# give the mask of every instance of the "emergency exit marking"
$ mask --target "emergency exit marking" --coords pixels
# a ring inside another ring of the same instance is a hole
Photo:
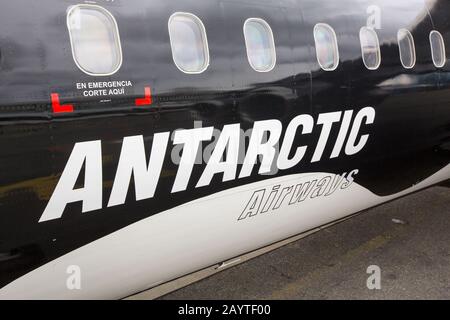
[[[137,106],[151,105],[152,101],[151,88],[149,87],[145,87],[145,97],[143,98],[139,98],[135,100],[136,107]]]
[[[55,93],[52,93],[51,96],[52,108],[54,113],[60,113],[73,112],[73,105],[70,104],[62,105],[60,103],[59,95]]]

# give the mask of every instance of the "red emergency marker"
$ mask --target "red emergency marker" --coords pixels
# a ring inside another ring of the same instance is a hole
[[[60,113],[73,112],[73,105],[69,104],[65,105],[62,105],[60,104],[59,95],[55,93],[52,93],[51,96],[52,108],[54,113]]]
[[[145,87],[145,97],[143,98],[139,98],[135,100],[135,102],[136,106],[140,106],[151,105],[152,103],[152,99],[151,88],[149,87]]]

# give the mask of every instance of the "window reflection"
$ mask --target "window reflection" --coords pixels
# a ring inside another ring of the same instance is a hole
[[[406,68],[413,68],[416,62],[416,55],[415,50],[414,39],[412,35],[409,31],[405,29],[400,29],[397,36],[399,48],[400,58],[402,65]]]
[[[122,62],[122,56],[119,33],[115,19],[107,10],[99,6],[89,5],[78,5],[71,8],[68,13],[67,22],[70,34],[73,55],[76,63],[81,70],[92,75],[108,75],[114,73],[119,69]]]
[[[205,29],[200,19],[192,14],[184,13],[176,13],[170,18],[169,25],[169,29],[173,58],[175,63],[180,70],[187,73],[201,73],[208,67],[209,61],[209,57],[207,39]]]
[[[361,46],[363,61],[366,67],[370,70],[376,70],[379,66],[381,62],[381,56],[379,42],[378,37],[376,33],[373,29],[367,27],[363,27],[360,31],[360,38]]]
[[[325,24],[317,24],[314,29],[314,35],[316,51],[317,58],[318,62],[322,69],[328,71],[332,71],[336,69],[338,65],[339,61],[339,55],[337,41],[335,33],[333,29],[329,25]]]
[[[244,28],[244,33],[248,58],[250,64],[254,70],[261,72],[266,72],[272,70],[276,62],[276,53],[273,35],[270,27],[264,20],[254,18],[246,21]]]
[[[432,58],[435,66],[440,68],[444,66],[446,61],[446,57],[445,46],[442,35],[437,31],[432,31],[430,34],[430,41],[432,54]]]

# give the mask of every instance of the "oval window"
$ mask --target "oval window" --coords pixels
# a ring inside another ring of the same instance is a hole
[[[363,62],[367,69],[372,70],[376,70],[380,66],[381,60],[381,55],[379,42],[378,37],[375,31],[372,28],[364,27],[360,29],[360,40]]]
[[[320,66],[323,70],[327,71],[331,71],[335,70],[338,66],[339,62],[339,54],[336,34],[335,33],[332,27],[326,24],[320,23],[314,27],[314,36],[316,52],[317,59]]]
[[[276,61],[276,52],[273,34],[269,24],[263,20],[258,18],[249,18],[244,24],[244,35],[248,59],[249,63],[254,70],[260,72],[269,72],[275,67]]]
[[[414,39],[410,31],[406,29],[402,29],[398,31],[397,35],[400,57],[401,62],[403,67],[409,69],[414,67],[416,62],[416,55],[415,48]]]
[[[436,31],[432,31],[430,34],[430,42],[433,62],[436,67],[440,68],[444,66],[446,61],[446,53],[444,41],[442,36],[440,32]]]
[[[67,15],[67,23],[69,31],[73,57],[77,66],[84,72],[90,75],[99,76],[110,75],[118,71],[122,63],[122,53],[119,32],[117,24],[112,14],[102,7],[96,5],[80,4],[70,8]]]
[[[196,74],[204,72],[208,68],[209,62],[209,52],[206,31],[202,21],[195,15],[188,13],[174,13],[169,20],[169,33],[173,59],[176,66],[185,73]]]

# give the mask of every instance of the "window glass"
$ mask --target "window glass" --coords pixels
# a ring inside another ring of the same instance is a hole
[[[194,15],[189,13],[175,13],[170,17],[169,24],[169,32],[173,58],[175,64],[180,70],[186,73],[201,73],[206,70],[209,64],[209,54],[206,31],[204,26],[200,19]]]
[[[336,35],[332,27],[326,24],[320,23],[315,26],[314,31],[314,35],[316,51],[317,59],[319,64],[323,70],[328,71],[332,71],[336,69],[339,63],[339,55]]]
[[[375,70],[379,67],[381,62],[381,58],[380,47],[378,37],[375,31],[372,28],[364,27],[360,31],[360,41],[363,61],[366,67],[370,70]]]
[[[272,70],[276,63],[276,53],[274,39],[272,31],[269,25],[264,20],[255,18],[251,18],[246,21],[244,25],[244,34],[246,47],[249,63],[254,70],[260,72],[267,72]]]
[[[416,57],[414,39],[412,35],[409,30],[405,29],[398,30],[398,36],[397,34],[400,55],[400,59],[403,67],[408,69],[413,68],[416,62]]]
[[[444,66],[446,61],[446,57],[445,46],[442,35],[437,31],[432,31],[430,34],[430,40],[432,55],[433,61],[436,67],[440,67],[439,68]]]
[[[116,72],[120,67],[122,63],[122,55],[119,32],[116,21],[110,12],[102,7],[95,5],[87,5],[82,4],[71,7],[67,16],[67,23],[70,35],[72,51],[74,59],[78,67],[84,72],[91,75],[110,75]]]

